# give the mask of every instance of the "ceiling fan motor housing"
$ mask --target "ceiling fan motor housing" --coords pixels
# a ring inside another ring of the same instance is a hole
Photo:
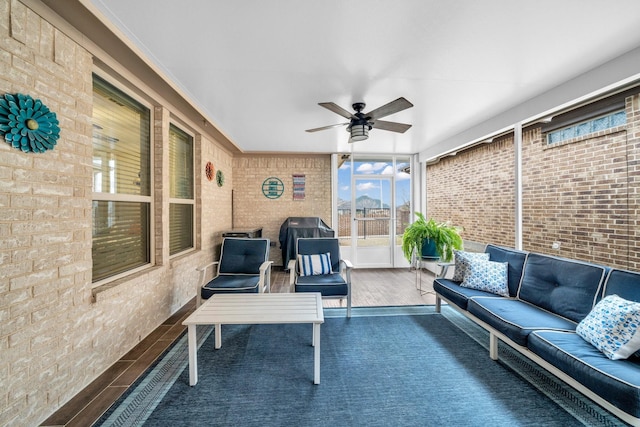
[[[366,132],[368,137],[368,130],[372,130],[372,123],[369,122],[369,117],[366,117],[362,112],[367,105],[363,102],[357,102],[352,104],[352,108],[356,111],[353,115],[348,126],[346,130],[351,133],[353,127],[364,126],[366,127],[361,129]]]

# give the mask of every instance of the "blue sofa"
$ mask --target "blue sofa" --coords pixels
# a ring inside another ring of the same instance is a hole
[[[640,302],[640,273],[608,268],[600,265],[546,255],[525,252],[488,244],[485,250],[490,261],[508,263],[508,296],[499,296],[493,293],[462,286],[460,281],[438,277],[433,284],[436,295],[436,310],[440,310],[441,299],[464,314],[489,332],[490,358],[498,360],[498,340],[506,343],[628,423],[640,427],[640,356],[636,354],[622,360],[612,360],[576,332],[576,327],[605,296],[616,295],[626,300]]]

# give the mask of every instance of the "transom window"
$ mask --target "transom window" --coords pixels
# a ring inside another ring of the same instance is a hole
[[[626,124],[626,114],[624,110],[622,110],[573,125],[551,132],[547,133],[547,144],[549,145],[558,143],[575,138],[612,128]]]

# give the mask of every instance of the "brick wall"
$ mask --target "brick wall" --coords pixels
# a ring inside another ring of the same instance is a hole
[[[523,249],[536,252],[583,260],[636,271],[640,270],[640,247],[637,243],[640,231],[639,189],[640,185],[640,94],[626,99],[627,125],[548,147],[539,126],[523,130],[522,174],[523,196]],[[514,208],[513,136],[505,136],[494,142],[470,148],[427,167],[427,216],[449,221],[464,228],[463,239],[483,243],[495,243],[513,247],[515,239]],[[552,242],[560,242],[560,249],[552,249]]]
[[[181,113],[169,110],[162,100],[148,100],[154,107],[155,180],[158,184],[154,190],[155,238],[155,266],[138,273],[94,289],[91,276],[92,216],[92,55],[68,34],[74,34],[57,28],[18,1],[0,1],[0,93],[23,93],[42,100],[57,116],[62,130],[56,149],[37,154],[20,152],[0,140],[0,425],[25,426],[37,425],[72,397],[194,296],[198,278],[194,268],[213,259],[221,231],[231,227],[232,154],[198,133],[198,126],[187,117],[180,118],[195,135],[196,171],[197,251],[172,258],[168,254],[168,190],[166,152],[169,122]],[[222,188],[203,177],[207,160],[226,173],[227,181]]]
[[[523,247],[527,250],[595,262],[614,267],[636,270],[640,268],[638,257],[638,205],[637,199],[639,179],[638,151],[640,147],[638,142],[640,126],[637,110],[633,110],[638,102],[636,96],[627,99],[627,125],[549,146],[539,128],[528,130],[523,135]],[[560,242],[560,249],[552,249],[552,242]]]
[[[515,231],[514,215],[515,209],[514,187],[515,177],[513,166],[514,162],[513,137],[503,137],[490,144],[482,144],[459,153],[455,156],[445,157],[436,164],[427,166],[427,217],[432,217],[440,221],[449,221],[455,225],[463,227],[463,240],[485,243],[490,242],[507,246],[513,246]]]
[[[244,228],[263,227],[263,236],[271,239],[272,245],[269,258],[274,261],[274,265],[282,265],[282,258],[278,239],[281,225],[287,217],[302,217],[309,216],[321,218],[331,227],[331,157],[327,155],[243,155],[234,157],[233,164],[233,208],[234,228]],[[269,199],[262,193],[262,184],[269,177],[278,177],[284,183],[284,194],[276,199]],[[293,200],[293,174],[305,174],[305,200]],[[277,246],[273,246],[274,241]]]

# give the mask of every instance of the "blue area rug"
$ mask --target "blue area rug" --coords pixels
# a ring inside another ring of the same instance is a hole
[[[325,322],[321,328],[321,384],[313,385],[313,351],[310,325],[224,325],[222,331],[222,349],[214,350],[213,327],[199,327],[199,383],[194,387],[188,386],[187,339],[184,335],[161,359],[97,424],[107,426],[435,426],[449,425],[472,426],[545,426],[620,425],[620,421],[505,346],[500,347],[501,360],[496,362],[489,359],[487,333],[453,310],[443,307],[443,314],[436,314],[431,306],[414,307],[355,308],[352,319],[345,319],[344,309],[325,309]]]

